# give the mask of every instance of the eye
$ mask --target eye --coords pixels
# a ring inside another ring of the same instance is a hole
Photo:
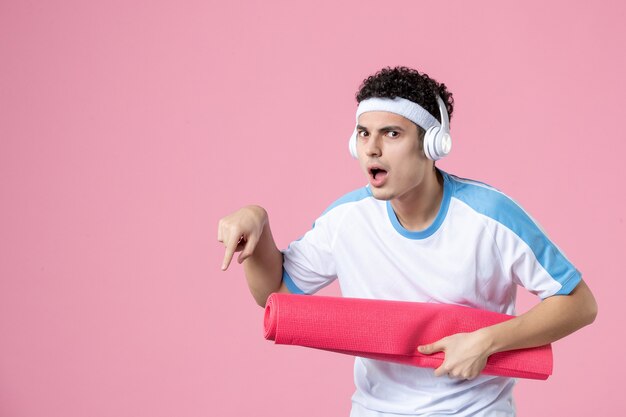
[[[388,131],[387,134],[387,136],[393,138],[397,138],[400,134],[399,132],[395,131]]]
[[[368,136],[368,132],[363,130],[359,130],[357,133],[357,136],[360,137],[366,137]]]

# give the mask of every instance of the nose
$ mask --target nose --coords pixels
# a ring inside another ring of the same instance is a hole
[[[381,156],[381,146],[380,142],[381,138],[377,135],[372,134],[368,139],[364,145],[364,150],[366,155],[370,157],[375,156]]]

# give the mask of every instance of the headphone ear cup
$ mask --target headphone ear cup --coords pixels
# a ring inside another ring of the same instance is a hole
[[[442,158],[446,156],[450,153],[452,145],[451,137],[448,133],[442,132],[438,136],[436,146],[437,146],[436,150],[438,157]]]
[[[349,140],[349,149],[350,153],[353,158],[358,159],[357,147],[356,140],[357,133],[356,128]]]
[[[431,126],[426,132],[424,136],[423,143],[423,149],[426,157],[431,160],[437,160],[436,153],[435,144],[440,128],[437,126]]]
[[[441,124],[434,133],[433,137],[431,138],[432,142],[429,142],[429,146],[428,150],[430,154],[429,158],[436,161],[448,155],[452,146],[449,124],[449,117],[445,103],[439,95],[436,96],[441,117]]]

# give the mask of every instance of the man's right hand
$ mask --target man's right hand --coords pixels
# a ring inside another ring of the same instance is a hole
[[[218,226],[218,241],[223,243],[225,247],[225,254],[221,268],[224,272],[228,267],[235,252],[242,251],[238,257],[238,263],[241,263],[253,254],[265,227],[268,217],[266,210],[259,206],[252,205],[244,207],[220,220]]]

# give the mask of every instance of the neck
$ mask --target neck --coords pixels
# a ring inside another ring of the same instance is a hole
[[[443,178],[440,172],[436,169],[427,174],[422,182],[415,188],[409,192],[392,200],[391,204],[401,225],[406,229],[410,231],[420,231],[429,227],[433,222],[437,216],[443,196]]]

